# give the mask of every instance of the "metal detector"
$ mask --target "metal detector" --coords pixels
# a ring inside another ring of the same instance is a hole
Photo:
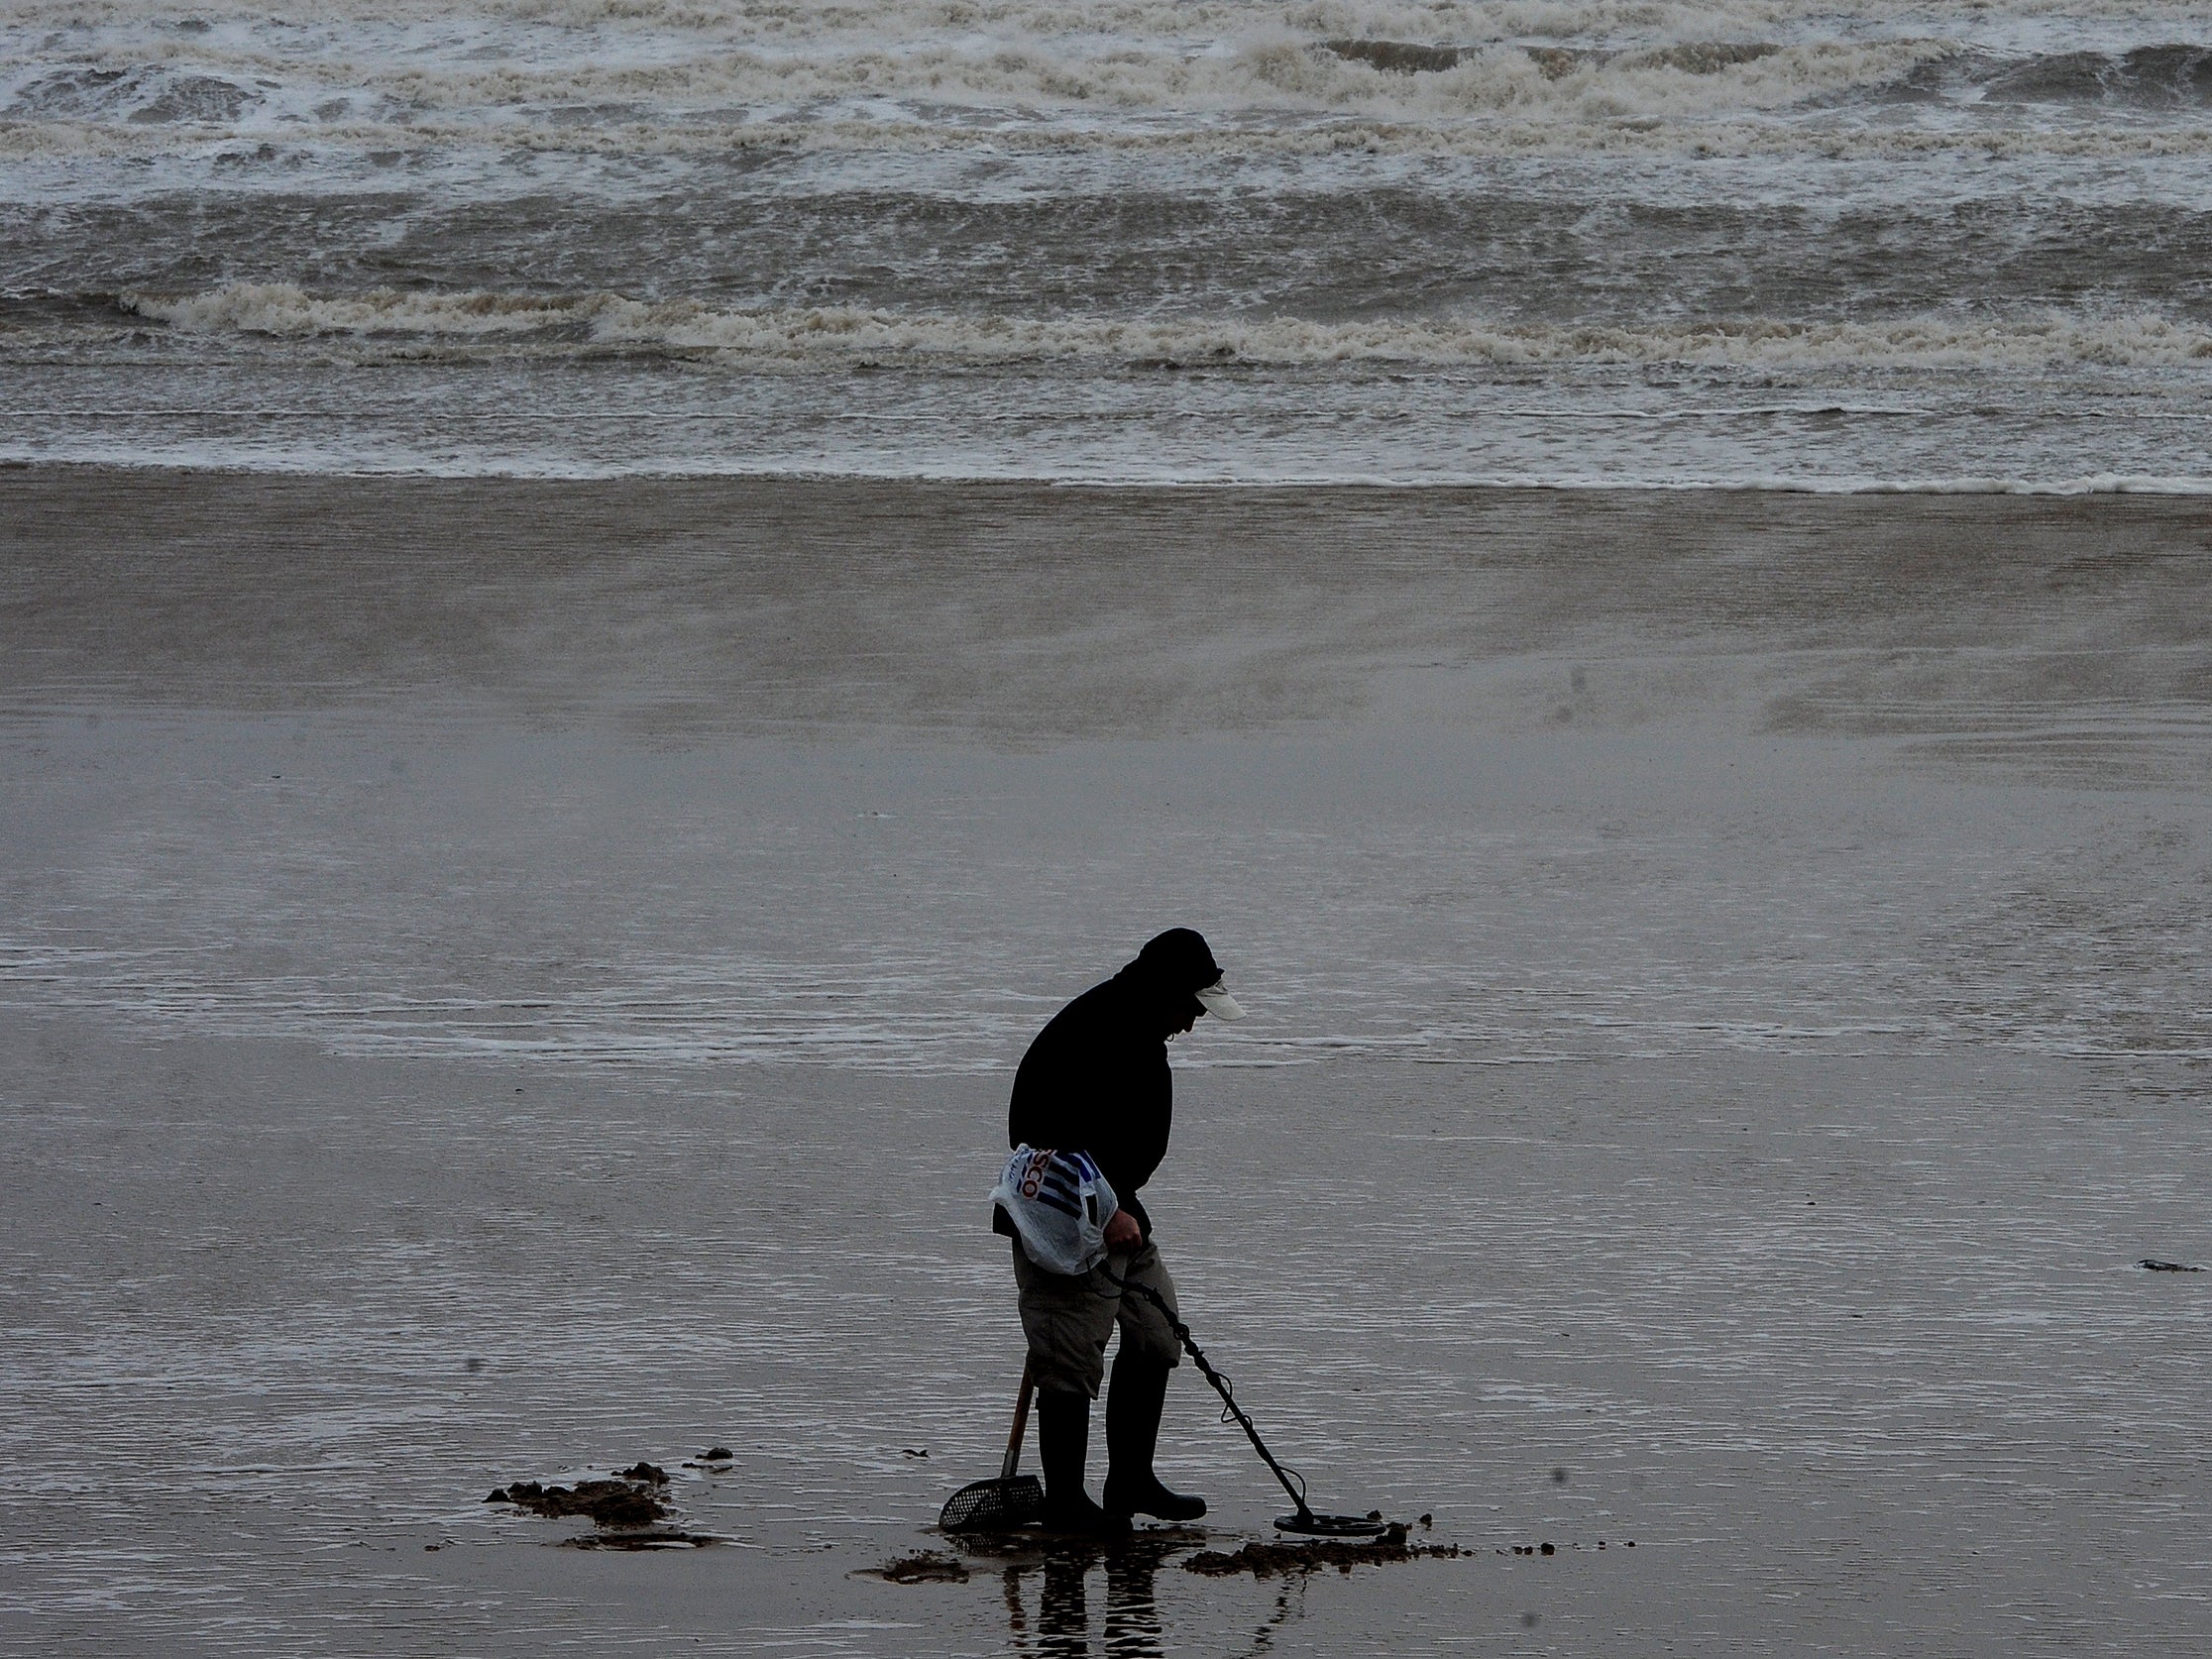
[[[1364,1516],[1315,1513],[1308,1504],[1303,1476],[1284,1468],[1271,1453],[1250,1416],[1237,1404],[1231,1381],[1213,1367],[1189,1330],[1165,1299],[1148,1285],[1116,1278],[1122,1290],[1139,1292],[1160,1310],[1205,1380],[1225,1401],[1224,1421],[1233,1418],[1242,1428],[1257,1452],[1296,1505],[1294,1513],[1275,1517],[1273,1524],[1278,1530],[1327,1537],[1376,1537],[1386,1532],[1388,1524],[1377,1513]]]

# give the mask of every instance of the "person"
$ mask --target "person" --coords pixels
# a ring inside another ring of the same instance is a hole
[[[1171,1123],[1171,1076],[1164,1046],[1209,1013],[1224,1021],[1243,1018],[1203,936],[1179,927],[1150,940],[1132,963],[1062,1008],[1034,1040],[1016,1072],[1009,1109],[1009,1146],[1085,1153],[1110,1184],[1119,1206],[1104,1226],[1105,1261],[1080,1275],[1051,1272],[1033,1261],[1003,1206],[994,1212],[994,1230],[1010,1236],[1020,1313],[1037,1392],[1038,1434],[1046,1488],[1045,1525],[1059,1532],[1098,1533],[1125,1530],[1134,1514],[1188,1521],[1206,1513],[1204,1499],[1171,1492],[1155,1474],[1153,1461],[1167,1382],[1181,1355],[1175,1333],[1161,1309],[1143,1296],[1123,1292],[1124,1281],[1149,1285],[1172,1309],[1176,1294],[1139,1194],[1165,1155]],[[1084,1488],[1090,1405],[1104,1380],[1106,1344],[1117,1323],[1121,1332],[1106,1408],[1108,1466],[1102,1504],[1092,1502]]]

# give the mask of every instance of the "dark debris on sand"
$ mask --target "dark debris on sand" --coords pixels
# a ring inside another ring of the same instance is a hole
[[[1309,1574],[1331,1566],[1348,1575],[1355,1566],[1389,1564],[1424,1558],[1458,1558],[1462,1553],[1457,1545],[1417,1545],[1408,1543],[1406,1525],[1394,1521],[1381,1537],[1357,1540],[1318,1540],[1296,1543],[1251,1542],[1234,1552],[1200,1551],[1181,1563],[1185,1571],[1217,1578],[1250,1572],[1255,1579]]]
[[[2200,1272],[2204,1271],[2201,1267],[2192,1266],[2153,1259],[2143,1259],[2140,1264],[2142,1269],[2153,1272]]]
[[[1397,1564],[1419,1560],[1472,1558],[1477,1552],[1455,1544],[1420,1544],[1409,1541],[1409,1523],[1393,1522],[1378,1538],[1248,1542],[1233,1552],[1196,1548],[1209,1537],[1202,1528],[1151,1527],[1116,1537],[1048,1534],[1037,1528],[960,1536],[957,1546],[970,1563],[980,1557],[995,1572],[1070,1566],[1083,1570],[1095,1565],[1139,1565],[1156,1571],[1180,1554],[1183,1570],[1206,1577],[1301,1578],[1332,1567],[1348,1576],[1358,1566]],[[966,1583],[971,1579],[968,1562],[939,1552],[921,1552],[856,1574],[896,1584]],[[1587,1547],[1576,1541],[1564,1546],[1544,1542],[1496,1548],[1496,1555],[1547,1557]],[[1609,1541],[1598,1540],[1593,1548],[1605,1551]],[[1633,1539],[1621,1545],[1634,1550]]]
[[[636,1533],[656,1526],[671,1513],[662,1492],[671,1478],[657,1466],[642,1461],[610,1478],[582,1481],[571,1487],[519,1481],[488,1493],[484,1502],[508,1502],[545,1518],[589,1517],[599,1528]],[[642,1543],[579,1540],[586,1547],[648,1547]],[[661,1541],[695,1541],[691,1535],[678,1533]]]
[[[1156,1570],[1172,1557],[1202,1545],[1209,1535],[1202,1529],[1177,1526],[1143,1527],[1120,1537],[1050,1533],[1034,1526],[1000,1533],[960,1534],[957,1547],[967,1560],[987,1562],[993,1571],[1051,1566],[1132,1565]],[[888,1578],[890,1564],[872,1575]],[[920,1582],[894,1579],[890,1582]]]
[[[1437,1559],[1472,1558],[1480,1552],[1454,1544],[1422,1544],[1409,1541],[1411,1525],[1434,1528],[1433,1514],[1411,1523],[1390,1521],[1382,1535],[1372,1538],[1250,1541],[1233,1551],[1200,1548],[1210,1536],[1202,1527],[1145,1527],[1117,1536],[1056,1535],[1032,1526],[994,1533],[961,1534],[956,1543],[962,1557],[923,1551],[857,1574],[897,1584],[969,1582],[969,1563],[987,1563],[989,1572],[1019,1572],[1039,1567],[1142,1566],[1155,1571],[1180,1555],[1183,1570],[1205,1577],[1301,1578],[1333,1567],[1346,1576],[1356,1567]],[[1498,1555],[1550,1557],[1587,1546],[1576,1541],[1564,1546],[1547,1541],[1495,1549]],[[1598,1540],[1594,1550],[1606,1550],[1609,1541]],[[1621,1545],[1634,1550],[1633,1539]]]
[[[1057,1533],[1033,1524],[1006,1530],[960,1534],[958,1544],[966,1554],[1010,1557],[1081,1555],[1102,1560],[1108,1556],[1155,1555],[1200,1544],[1210,1535],[1203,1527],[1175,1525],[1142,1526],[1121,1534]]]
[[[865,1576],[876,1577],[890,1583],[905,1585],[932,1583],[968,1583],[971,1576],[965,1565],[953,1557],[935,1552],[921,1552],[888,1562],[879,1568],[863,1570]]]

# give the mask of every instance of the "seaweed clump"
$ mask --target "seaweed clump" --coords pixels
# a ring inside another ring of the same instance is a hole
[[[955,1558],[933,1552],[921,1552],[885,1563],[882,1567],[865,1571],[868,1575],[895,1584],[907,1585],[927,1583],[968,1583],[971,1576],[965,1565]]]
[[[602,1528],[614,1529],[648,1527],[666,1518],[670,1511],[661,1491],[670,1483],[666,1472],[649,1463],[641,1462],[608,1478],[583,1481],[572,1487],[523,1481],[493,1490],[483,1501],[510,1503],[546,1518],[588,1517]]]
[[[1457,1558],[1462,1552],[1457,1545],[1418,1545],[1409,1543],[1405,1524],[1393,1522],[1382,1535],[1368,1540],[1318,1540],[1300,1543],[1251,1542],[1234,1552],[1199,1551],[1181,1563],[1185,1571],[1216,1578],[1248,1573],[1257,1579],[1309,1574],[1331,1566],[1348,1575],[1355,1566],[1392,1564],[1423,1558]]]

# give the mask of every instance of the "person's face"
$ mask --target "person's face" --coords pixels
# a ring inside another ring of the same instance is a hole
[[[1204,1015],[1204,1007],[1194,998],[1185,998],[1181,1004],[1171,1006],[1166,1016],[1168,1037],[1186,1034],[1193,1029],[1196,1019]]]

